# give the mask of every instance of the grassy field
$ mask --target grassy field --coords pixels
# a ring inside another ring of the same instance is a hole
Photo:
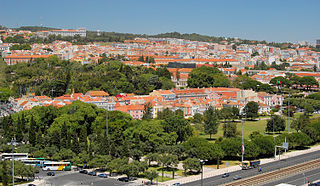
[[[258,120],[256,121],[245,121],[244,124],[244,137],[245,139],[249,139],[249,135],[254,131],[260,131],[263,135],[266,127],[267,121],[268,120]],[[214,135],[212,135],[212,139],[214,140],[218,138],[223,136],[223,127],[224,123],[220,123],[218,130],[218,133]],[[241,122],[237,122],[237,129],[240,133],[241,135],[241,130],[242,124]],[[201,132],[200,133],[200,137],[203,137],[209,139],[210,136]]]
[[[245,121],[244,124],[244,137],[245,139],[249,139],[249,135],[253,132],[255,131],[259,131],[261,134],[265,134],[265,130],[267,123],[268,117],[262,117],[264,118],[257,119],[254,121]],[[218,133],[214,135],[212,135],[212,140],[214,140],[220,137],[223,137],[223,127],[224,123],[220,123],[218,130]],[[210,136],[201,131],[202,132],[195,132],[200,135],[199,136],[204,138],[209,139]],[[237,129],[239,132],[241,137],[242,124],[239,120],[237,123]],[[286,128],[284,132],[287,132],[288,130],[287,126],[288,122],[288,121],[287,117],[282,117],[286,120],[285,121]],[[319,118],[320,116],[320,114],[314,114],[310,117],[311,119],[315,118]],[[304,113],[295,113],[294,118],[298,118],[299,116],[303,114]],[[199,126],[192,126],[198,130],[201,128]],[[290,132],[295,132],[295,130],[290,127]],[[293,119],[290,119],[290,124],[292,124]]]

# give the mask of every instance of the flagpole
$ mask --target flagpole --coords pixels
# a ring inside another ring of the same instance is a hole
[[[244,157],[244,127],[243,116],[242,119],[242,148],[241,146],[242,152],[241,163],[243,163]]]

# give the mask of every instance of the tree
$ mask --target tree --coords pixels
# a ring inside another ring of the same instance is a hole
[[[259,147],[259,152],[262,157],[267,157],[271,156],[274,152],[274,147],[275,145],[274,140],[272,136],[263,136],[260,134],[256,135],[253,135],[253,136],[249,138]]]
[[[297,132],[302,131],[303,131],[308,124],[309,126],[310,120],[309,115],[307,114],[302,114],[304,115],[300,115],[298,119],[294,120],[293,121],[291,125],[293,129],[294,128]]]
[[[193,117],[193,123],[200,123],[200,125],[203,121],[203,115],[199,114],[201,113],[196,113]]]
[[[268,132],[272,132],[276,131],[277,132],[284,131],[285,129],[285,120],[278,115],[272,115],[270,119],[268,121],[267,119],[267,124],[266,131]]]
[[[157,119],[158,119],[162,120],[173,116],[174,114],[174,112],[168,108],[165,108],[164,110],[157,113]]]
[[[166,120],[162,123],[164,128],[165,132],[169,133],[174,132],[177,134],[176,143],[185,141],[186,140],[191,136],[192,136],[192,128],[189,123],[184,117],[179,115],[176,115],[171,117],[164,119]]]
[[[210,140],[212,134],[216,134],[218,131],[218,125],[219,127],[217,112],[215,111],[214,110],[212,106],[208,106],[210,107],[204,112],[204,127],[205,133],[209,134],[210,136]]]
[[[224,137],[228,138],[229,137],[236,137],[237,135],[237,125],[234,123],[225,123],[225,125],[223,125],[223,131]]]
[[[145,175],[147,179],[151,181],[151,185],[152,185],[152,181],[156,178],[158,177],[158,173],[154,170],[150,171],[145,172]]]
[[[230,82],[225,75],[223,75],[221,71],[220,72],[217,68],[202,66],[201,67],[193,69],[189,75],[188,80],[188,86],[194,88],[201,87],[206,87],[221,86],[228,87],[230,84]]]
[[[173,173],[173,177],[172,175],[173,180],[174,178],[175,167],[178,165],[179,161],[177,156],[176,155],[168,154],[162,154],[160,157],[160,161],[162,165],[162,166],[167,168],[167,171],[170,167]],[[163,168],[162,170],[162,176],[163,174]]]
[[[147,120],[152,119],[152,105],[149,101],[148,103],[144,105],[143,117],[142,118],[143,120]]]
[[[2,163],[2,169],[1,173],[2,171],[1,179],[2,177],[2,182],[3,186],[8,186],[9,177],[8,174],[7,170],[9,170],[7,167],[7,160],[4,160]]]
[[[157,161],[159,158],[159,154],[157,153],[150,153],[146,155],[145,160],[147,160],[150,167],[152,161]]]
[[[248,102],[244,108],[245,114],[246,112],[246,117],[249,118],[251,118],[251,120],[257,117],[258,117],[259,104],[253,101],[249,101],[251,102]]]
[[[138,60],[139,61],[144,62],[144,56],[143,55],[139,57]]]
[[[36,126],[34,119],[33,115],[32,114],[30,122],[29,135],[29,143],[33,146],[35,146],[36,142],[36,134],[35,132],[36,128],[35,124]]]
[[[220,161],[223,157],[224,159],[225,153],[221,147],[220,144],[215,144],[217,143],[211,145],[212,153],[212,159],[215,159],[217,162],[217,169],[219,169]]]
[[[183,168],[185,171],[185,175],[187,174],[187,170],[191,171],[200,172],[201,168],[201,165],[199,160],[195,158],[187,158],[187,159],[183,161]]]

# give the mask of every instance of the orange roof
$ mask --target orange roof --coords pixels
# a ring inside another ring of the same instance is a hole
[[[97,97],[108,96],[110,95],[104,91],[89,91],[85,94],[88,94],[93,97]]]
[[[52,55],[10,55],[3,58],[8,59],[13,59],[17,58],[21,59],[21,58],[25,59],[34,58],[47,58]]]

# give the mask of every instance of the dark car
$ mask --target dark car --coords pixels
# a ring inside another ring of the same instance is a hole
[[[34,184],[28,184],[28,186],[37,186]]]
[[[230,174],[228,173],[224,173],[222,176],[222,178],[225,178],[230,176]]]
[[[86,170],[80,170],[79,173],[88,174],[88,171]]]
[[[53,172],[47,172],[47,176],[55,176],[55,173]]]
[[[88,173],[88,175],[95,176],[97,175],[96,172],[97,171],[92,171]]]
[[[233,177],[233,180],[238,180],[242,178],[241,176],[237,175]]]
[[[180,186],[182,184],[178,183],[175,183],[170,186]]]
[[[122,178],[118,178],[118,181],[128,182],[130,180],[126,177],[120,177]]]
[[[108,177],[106,173],[102,173],[97,175],[99,176],[97,177],[106,178]]]

